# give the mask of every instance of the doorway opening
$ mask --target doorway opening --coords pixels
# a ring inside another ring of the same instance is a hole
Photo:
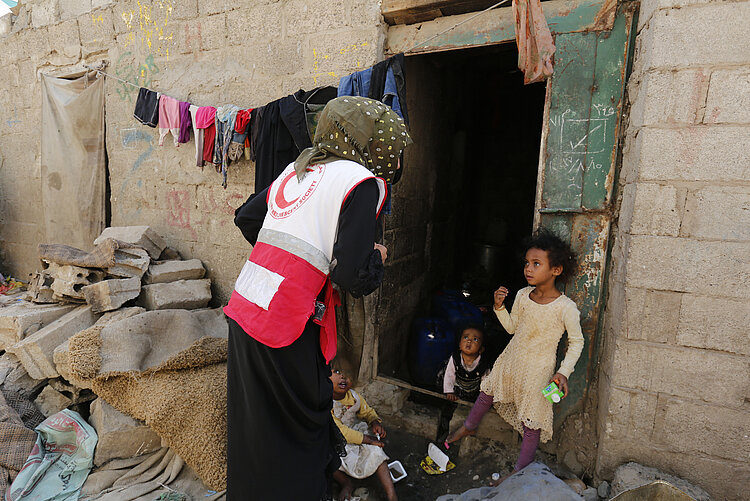
[[[442,395],[435,368],[447,358],[445,345],[457,349],[457,326],[439,353],[430,352],[428,361],[415,355],[420,341],[420,320],[442,315],[436,303],[447,303],[469,316],[479,308],[486,333],[486,355],[495,358],[510,340],[492,312],[492,291],[502,284],[510,289],[509,304],[519,289],[525,287],[520,256],[522,241],[532,231],[546,88],[544,83],[523,86],[523,75],[517,68],[517,51],[514,43],[407,57],[408,92],[407,101],[414,144],[406,151],[404,175],[393,191],[393,213],[386,218],[385,244],[389,249],[386,276],[375,314],[375,378],[428,394]]]

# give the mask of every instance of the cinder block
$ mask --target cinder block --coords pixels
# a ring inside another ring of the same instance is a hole
[[[133,278],[105,280],[96,284],[85,287],[82,290],[87,303],[91,306],[93,313],[100,313],[115,310],[119,308],[126,302],[137,297],[140,293],[141,287],[141,280],[138,276]]]
[[[712,71],[711,80],[706,103],[706,113],[705,122],[710,123],[723,123],[750,124],[750,71],[746,69],[720,70]]]
[[[161,283],[146,285],[142,286],[142,292],[138,303],[143,306],[148,310],[175,309],[193,309],[206,307],[211,299],[210,279],[203,279],[199,280],[184,280],[168,283]]]
[[[750,149],[736,146],[750,143],[750,127],[713,125],[692,127],[657,129],[648,127],[641,130],[638,135],[634,146],[636,157],[639,163],[639,179],[643,181],[666,181],[670,180],[722,182],[727,181],[746,181],[749,175],[748,168],[750,164]]]
[[[91,11],[92,5],[91,0],[59,0],[60,19],[63,20],[74,18]]]
[[[191,280],[204,278],[205,270],[202,263],[199,259],[190,259],[192,260],[178,261],[176,260],[150,265],[144,280],[146,284],[163,283],[172,282],[180,280]]]
[[[82,290],[86,286],[102,281],[105,276],[105,272],[99,269],[86,268],[70,265],[60,265],[51,261],[46,271],[49,275],[53,277],[51,288],[53,292],[53,298],[62,301],[78,301],[83,302],[85,299]]]
[[[747,437],[747,424],[750,417],[750,412],[746,409],[736,409],[723,406],[706,405],[661,395],[659,399],[652,440],[674,451],[689,454],[702,454],[739,461],[746,461],[750,454],[750,441]]]
[[[750,18],[750,3],[746,2],[733,3],[713,2],[711,4],[679,9],[661,10],[654,13],[647,28],[643,29],[640,34],[641,54],[645,68],[667,68],[694,65],[738,64],[750,62],[750,40],[744,20]]]
[[[137,315],[146,311],[144,308],[135,306],[131,307],[121,308],[117,310],[104,313],[95,324],[103,326],[128,318]]]
[[[48,384],[34,401],[37,408],[47,417],[56,413],[68,407],[73,404],[72,400],[50,386]]]
[[[94,456],[94,464],[99,466],[112,459],[133,457],[153,452],[161,447],[161,438],[151,428],[114,408],[101,398],[97,398],[91,405],[91,414],[89,420],[90,424],[95,428],[98,438]]]
[[[81,51],[81,45],[77,20],[73,19],[48,27],[48,35],[50,39],[54,43],[50,57],[50,62],[56,65],[75,64],[80,59]]]
[[[631,108],[630,119],[630,125],[637,127],[658,124],[691,124],[698,123],[699,113],[704,103],[704,98],[711,75],[707,70],[691,70],[676,71],[653,71],[644,73],[641,78],[639,87]]]
[[[632,219],[630,222],[629,233],[634,234],[662,235],[677,236],[680,230],[682,208],[684,204],[685,192],[674,187],[650,183],[633,183],[625,188],[635,190]]]
[[[136,277],[141,278],[147,270],[151,261],[147,251],[143,249],[134,247],[132,248],[125,248],[119,249],[114,251],[115,265],[106,268],[107,273],[112,276],[124,278],[129,278]]]
[[[678,292],[653,290],[629,289],[627,295],[628,320],[627,335],[628,339],[638,339],[661,343],[676,344],[676,337],[680,315],[681,302],[683,294]]]
[[[33,333],[69,312],[76,306],[72,305],[39,305],[24,301],[0,308],[0,349],[4,350],[14,345],[29,335]]]
[[[599,427],[603,440],[624,440],[647,437],[651,435],[657,404],[657,394],[642,391],[610,386],[607,401],[599,403],[605,407],[605,412],[600,413],[600,420],[603,419]]]
[[[686,238],[660,237],[633,235],[630,243],[628,269],[626,284],[633,287],[720,296],[727,295],[727,291],[737,298],[750,298],[750,263],[747,243],[741,242],[699,241]]]
[[[646,24],[654,13],[659,10],[666,9],[681,8],[689,6],[709,3],[712,0],[643,0],[640,6],[638,24],[638,31],[640,31]]]
[[[38,28],[52,24],[57,23],[60,17],[59,10],[57,2],[42,2],[31,6],[31,24],[34,28]]]
[[[686,203],[681,232],[682,236],[728,241],[750,241],[750,188],[744,187],[707,187],[688,194]]]
[[[162,237],[148,226],[123,226],[119,227],[107,227],[102,233],[94,242],[94,246],[107,238],[111,238],[139,246],[146,250],[153,259],[157,259],[166,245]]]
[[[34,394],[47,383],[47,379],[35,379],[29,376],[26,370],[17,357],[11,353],[5,352],[0,359],[2,366],[10,368],[2,384],[3,390],[8,391],[17,392],[23,395],[28,396]]]
[[[612,381],[617,381],[619,386],[631,389],[696,399],[729,407],[739,407],[743,404],[746,394],[748,364],[746,360],[739,356],[698,349],[622,340],[618,342],[613,357]],[[703,381],[700,385],[689,384],[690,381]]]
[[[12,353],[17,356],[30,376],[36,379],[54,378],[59,376],[54,364],[53,355],[55,348],[67,340],[76,333],[94,324],[99,317],[92,312],[91,306],[80,306],[8,349]]]
[[[676,337],[677,342],[681,345],[723,351],[750,356],[750,343],[748,339],[748,326],[750,326],[750,303],[746,300],[737,300],[725,298],[716,298],[693,295],[683,295],[682,305]]]

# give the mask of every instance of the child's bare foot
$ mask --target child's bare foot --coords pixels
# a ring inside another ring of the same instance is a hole
[[[511,476],[517,472],[515,470],[511,470],[509,473],[496,480],[492,480],[488,485],[492,487],[498,486],[499,485],[506,480]]]
[[[459,440],[467,436],[476,434],[476,430],[470,430],[466,428],[463,424],[459,429],[452,433],[448,435],[445,441],[446,449],[449,444]]]
[[[351,481],[347,475],[339,470],[339,471],[334,472],[333,476],[335,481],[340,484],[340,488],[338,497],[338,501],[346,501],[350,499],[352,495],[353,489],[353,485]]]

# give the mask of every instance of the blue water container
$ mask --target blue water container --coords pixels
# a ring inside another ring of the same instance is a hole
[[[456,333],[456,337],[468,325],[474,325],[483,326],[484,321],[482,312],[474,305],[465,299],[460,292],[448,289],[443,289],[436,294],[433,301],[433,312],[435,316],[445,319],[452,327]]]
[[[442,318],[428,317],[420,317],[414,321],[408,348],[408,366],[413,382],[419,386],[433,388],[436,384],[437,374],[443,367],[450,354],[457,348],[454,331],[450,324]]]

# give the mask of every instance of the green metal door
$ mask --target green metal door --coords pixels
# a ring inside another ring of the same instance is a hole
[[[589,31],[557,34],[554,73],[548,84],[536,213],[536,223],[554,230],[570,239],[579,257],[581,272],[574,284],[569,284],[565,292],[579,306],[586,345],[570,381],[570,398],[564,400],[555,419],[560,420],[570,413],[584,396],[597,361],[599,321],[603,303],[603,290],[612,212],[612,193],[617,174],[618,144],[622,122],[623,97],[630,50],[636,22],[633,10],[620,7],[611,31]]]

